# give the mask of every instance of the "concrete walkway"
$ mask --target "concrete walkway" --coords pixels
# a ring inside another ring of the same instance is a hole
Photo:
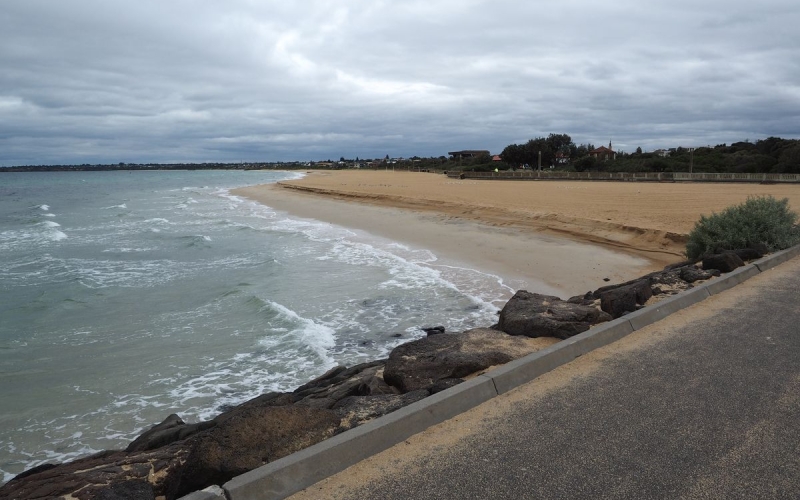
[[[453,419],[435,426],[290,498],[382,499],[645,498],[716,498],[733,499],[800,498],[800,257],[750,280],[583,357]]]

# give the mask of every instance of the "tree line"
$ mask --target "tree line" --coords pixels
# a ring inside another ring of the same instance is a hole
[[[525,166],[572,171],[649,172],[682,172],[737,173],[800,173],[800,140],[771,137],[753,142],[748,141],[693,148],[679,147],[647,153],[638,148],[632,153],[618,151],[610,158],[595,157],[589,154],[595,147],[591,144],[576,145],[568,134],[550,134],[546,137],[534,138],[523,144],[511,144],[505,147],[501,154],[502,162],[491,162],[489,158],[478,158],[464,168],[476,170],[525,168]]]

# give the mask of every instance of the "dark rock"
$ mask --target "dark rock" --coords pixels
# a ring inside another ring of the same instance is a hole
[[[394,334],[393,334],[389,337],[396,338],[402,338],[403,335],[400,333],[396,333]]]
[[[160,496],[174,498],[183,493],[178,491],[178,477],[188,452],[185,443],[176,443],[159,449],[142,452],[128,453],[120,451],[107,451],[53,467],[28,475],[22,474],[0,488],[0,498],[27,499],[72,497],[77,499],[108,498],[154,498]],[[156,469],[158,463],[158,474],[151,473]]]
[[[385,363],[384,359],[372,362],[356,365],[350,368],[340,366],[328,371],[327,373],[297,388],[293,393],[300,399],[313,394],[319,394],[326,391],[330,387],[341,383],[356,376],[366,369],[377,367],[382,367]]]
[[[640,280],[627,285],[606,291],[601,294],[601,309],[612,316],[612,318],[617,318],[625,314],[637,310],[636,306],[645,304],[653,295],[649,280]]]
[[[738,249],[725,252],[723,253],[731,253],[735,254],[744,261],[749,261],[758,259],[762,258],[764,254],[755,249],[751,248],[744,248],[742,249]]]
[[[604,282],[609,282],[610,280],[610,278],[606,278],[608,277],[604,278],[603,279]]]
[[[459,334],[434,335],[399,346],[392,351],[387,362],[383,377],[387,383],[399,389],[404,393],[428,388],[441,379],[461,378],[495,365],[503,364],[534,351],[538,348],[523,339],[512,337],[501,332],[486,328],[478,328]]]
[[[436,326],[434,327],[429,327],[421,328],[428,336],[432,335],[441,334],[445,333],[445,327],[443,326]]]
[[[108,488],[103,488],[95,494],[91,496],[93,500],[155,500],[156,496],[153,488],[151,484],[144,480],[132,480],[130,481],[121,481],[112,483]]]
[[[677,285],[683,282],[680,277],[680,268],[668,271],[663,271],[654,275],[650,278],[651,290],[654,285],[661,285],[670,286]]]
[[[582,295],[570,297],[567,301],[568,303],[588,306],[594,304],[595,300],[590,291],[586,295]]]
[[[669,271],[683,267],[688,266],[692,266],[699,262],[702,259],[692,259],[679,262],[671,264],[665,266],[663,271]]]
[[[317,443],[333,435],[339,426],[340,418],[334,411],[323,409],[315,409],[300,405],[252,407],[238,412],[212,429],[191,437],[184,442],[187,452],[181,468],[176,489],[178,496],[216,484],[222,484],[238,475]]]
[[[341,418],[340,432],[352,428],[416,402],[428,396],[429,392],[423,389],[402,394],[397,394],[373,396],[352,396],[337,402],[333,408]]]
[[[740,257],[734,253],[723,253],[721,254],[717,254],[704,257],[702,263],[703,270],[716,269],[724,273],[730,272],[744,265],[744,263]]]
[[[633,285],[642,286],[640,282],[645,281],[648,285],[652,284],[653,279],[665,272],[663,271],[659,272],[655,272],[623,283],[609,285],[601,287],[594,291],[586,294],[585,298],[600,299],[602,294],[608,291]]]
[[[770,253],[770,248],[766,244],[762,243],[752,243],[747,247],[757,252],[760,256],[756,258],[760,258],[769,253]]]
[[[511,335],[521,335],[531,337],[553,337],[564,339],[571,337],[589,329],[591,325],[610,320],[610,315],[594,307],[570,303],[563,301],[557,297],[542,295],[520,290],[509,300],[500,313],[499,329]]]
[[[432,395],[441,392],[464,382],[464,380],[460,378],[450,378],[446,379],[443,379],[436,382],[430,387],[430,394]]]
[[[362,396],[389,395],[398,393],[397,389],[387,384],[383,378],[383,368],[374,373],[374,375],[365,379],[362,378],[362,384],[359,388],[357,395]]]
[[[297,388],[294,392],[299,393],[303,391],[308,388],[316,387],[327,381],[334,379],[338,375],[347,369],[347,366],[339,365],[329,370],[322,375],[304,384]]]
[[[214,426],[217,423],[213,421],[202,422],[193,424],[185,424],[177,414],[171,414],[165,420],[149,429],[138,437],[126,448],[125,452],[145,451],[161,447],[176,441],[182,440],[198,432]]]
[[[271,392],[264,394],[228,409],[213,419],[213,421],[219,423],[233,416],[238,412],[250,408],[254,408],[278,406],[283,406],[292,404],[299,399],[292,394],[280,393]]]
[[[19,480],[51,469],[61,464],[45,463],[27,470],[15,476],[11,481]]]
[[[612,318],[618,318],[630,312],[635,312],[637,303],[635,290],[629,287],[624,287],[604,292],[601,296],[601,309],[612,316]]]
[[[293,394],[297,399],[298,404],[321,408],[331,408],[336,401],[352,396],[363,396],[381,394],[396,394],[396,391],[383,381],[382,375],[385,361],[381,360],[374,362],[361,364],[344,370],[338,370],[334,376],[317,379],[312,383],[306,384],[297,389]]]
[[[720,274],[719,270],[714,269],[708,271],[699,269],[695,265],[684,267],[679,269],[679,275],[682,280],[688,283],[693,283],[699,280],[705,280],[715,276],[719,276]]]

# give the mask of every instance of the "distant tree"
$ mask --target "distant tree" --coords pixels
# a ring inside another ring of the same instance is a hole
[[[555,153],[550,147],[545,138],[541,137],[529,140],[525,145],[527,163],[533,166],[539,164],[539,156],[541,152],[541,164],[543,167],[553,164]]]
[[[526,163],[525,148],[517,144],[510,144],[502,151],[501,156],[504,162],[514,168],[519,167]]]
[[[641,155],[642,153],[642,149],[641,147],[637,147],[635,152],[636,152],[637,155]]]
[[[570,157],[574,147],[575,146],[571,138],[568,134],[553,134],[551,133],[546,140],[546,142],[550,150],[553,154],[560,153],[565,156]]]
[[[773,167],[773,171],[780,173],[800,173],[800,141],[792,141],[793,144],[783,149],[779,157],[778,164]]]
[[[596,169],[598,165],[598,161],[595,157],[586,155],[580,158],[574,162],[574,167],[576,171],[581,172],[587,170],[591,170]]]

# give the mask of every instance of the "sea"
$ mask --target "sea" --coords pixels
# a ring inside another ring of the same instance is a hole
[[[386,357],[395,346],[426,335],[420,328],[441,325],[453,332],[495,323],[498,306],[514,292],[499,277],[466,267],[438,265],[439,257],[429,249],[415,248],[354,229],[298,217],[231,194],[233,188],[297,178],[301,173],[269,171],[168,171],[0,172],[0,481],[5,482],[26,469],[45,463],[62,462],[102,450],[124,448],[135,436],[174,412],[190,423],[212,418],[223,409],[270,391],[289,391],[337,365],[351,365]]]

